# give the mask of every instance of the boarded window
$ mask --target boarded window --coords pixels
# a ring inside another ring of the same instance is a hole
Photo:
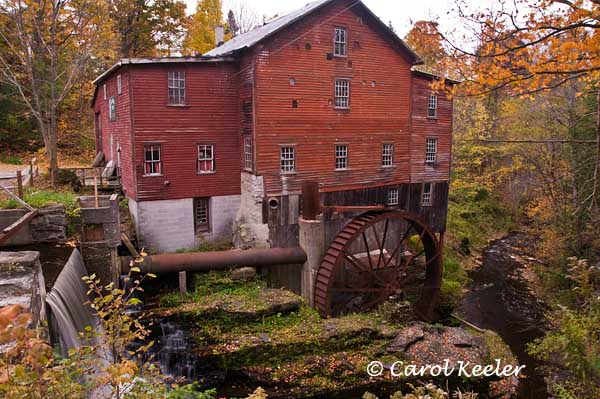
[[[117,119],[117,111],[116,98],[115,96],[111,96],[109,99],[109,120],[112,121],[116,121]]]
[[[185,105],[185,72],[181,71],[169,71],[168,74],[168,100],[170,105]]]
[[[350,81],[347,79],[335,79],[335,108],[349,108],[350,90]]]
[[[426,162],[429,163],[435,163],[437,160],[437,138],[428,138],[426,141]]]
[[[281,153],[280,159],[281,165],[281,173],[292,173],[296,171],[295,164],[295,147],[291,146],[287,146],[285,147],[281,147],[280,151]]]
[[[433,184],[431,183],[424,183],[423,185],[422,198],[422,205],[425,206],[430,206],[432,202],[432,198]]]
[[[348,168],[348,146],[346,145],[336,145],[335,148],[335,169],[338,170],[344,170]]]
[[[209,198],[194,198],[194,207],[195,229],[196,233],[202,232],[206,232],[210,231],[210,202]]]
[[[436,117],[437,115],[437,95],[433,94],[430,94],[428,100],[428,117]]]
[[[334,56],[347,56],[347,30],[344,28],[336,27],[334,37]]]
[[[388,205],[398,205],[399,203],[399,189],[397,188],[391,188],[389,189],[388,190]]]
[[[384,143],[382,146],[382,167],[389,167],[393,166],[393,144],[389,143]]]
[[[215,172],[214,146],[212,145],[208,145],[202,144],[204,145],[198,145],[198,150],[197,173],[211,173]]]
[[[253,146],[252,137],[250,136],[245,136],[244,139],[244,168],[248,170],[253,170]]]
[[[122,94],[122,80],[121,75],[117,75],[117,92],[119,95]]]
[[[157,175],[162,174],[161,151],[161,145],[144,145],[144,175]]]

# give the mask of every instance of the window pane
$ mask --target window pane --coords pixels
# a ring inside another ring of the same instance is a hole
[[[337,145],[335,148],[335,168],[339,170],[340,169],[347,169],[348,163],[348,146],[346,145]]]
[[[397,189],[389,189],[388,192],[388,205],[398,205],[399,201],[399,190]]]
[[[382,166],[386,167],[393,166],[393,144],[383,144],[382,147]]]
[[[295,172],[295,147],[281,147],[281,172]]]
[[[169,104],[176,105],[181,105],[185,104],[185,72],[181,71],[172,71],[168,73],[168,90]]]
[[[435,162],[437,159],[437,139],[435,138],[428,138],[426,142],[426,162]]]
[[[343,79],[336,79],[335,84],[335,106],[339,108],[349,108],[349,90],[350,84],[349,80]]]
[[[335,28],[334,41],[334,55],[339,56],[345,56],[347,47],[347,38],[346,29],[342,28]]]

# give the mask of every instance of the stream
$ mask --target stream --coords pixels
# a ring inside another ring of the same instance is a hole
[[[467,293],[459,305],[459,313],[469,322],[482,328],[491,330],[499,334],[517,357],[520,363],[526,366],[525,370],[526,376],[519,380],[517,399],[543,399],[549,397],[543,376],[535,369],[542,364],[526,352],[527,344],[544,335],[544,306],[530,290],[526,273],[533,273],[529,267],[535,263],[535,238],[521,232],[513,232],[503,238],[492,242],[484,251],[482,265],[471,273],[472,282]]]

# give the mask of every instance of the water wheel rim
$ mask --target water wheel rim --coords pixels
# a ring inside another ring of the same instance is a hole
[[[415,215],[400,211],[373,211],[354,218],[338,233],[328,248],[317,273],[314,298],[316,307],[323,316],[333,316],[332,294],[336,289],[333,285],[335,281],[335,273],[341,268],[343,263],[348,261],[348,255],[352,256],[349,249],[361,235],[365,243],[370,268],[364,268],[363,272],[368,273],[374,271],[365,233],[372,228],[374,229],[379,251],[377,263],[379,269],[385,248],[385,238],[390,220],[402,220],[408,224],[408,228],[403,237],[398,243],[398,248],[405,239],[412,237],[408,235],[412,229],[418,234],[426,259],[425,266],[425,279],[418,302],[415,307],[415,311],[420,319],[430,318],[434,303],[441,285],[442,265],[440,244],[430,227]],[[382,221],[386,222],[382,242],[379,242],[378,232],[375,226]],[[389,257],[388,264],[396,255],[397,247]],[[388,291],[392,292],[401,287],[390,287]],[[356,262],[349,262],[358,269]],[[388,265],[384,260],[384,268]],[[385,291],[381,287],[378,292]]]

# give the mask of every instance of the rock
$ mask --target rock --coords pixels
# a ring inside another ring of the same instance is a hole
[[[257,274],[257,272],[256,268],[252,267],[243,267],[235,269],[231,273],[231,277],[233,280],[240,281],[246,281],[251,280],[255,278]]]
[[[0,252],[0,308],[11,307],[10,309],[16,309],[16,307],[10,305],[18,305],[22,312],[32,314],[32,322],[34,329],[40,326],[46,321],[45,304],[46,294],[44,280],[39,259],[39,252],[29,251],[21,252]]]
[[[410,346],[418,341],[423,340],[425,335],[423,328],[424,328],[424,324],[420,323],[415,323],[401,330],[393,341],[387,346],[386,351],[392,353],[403,352],[407,350]]]

